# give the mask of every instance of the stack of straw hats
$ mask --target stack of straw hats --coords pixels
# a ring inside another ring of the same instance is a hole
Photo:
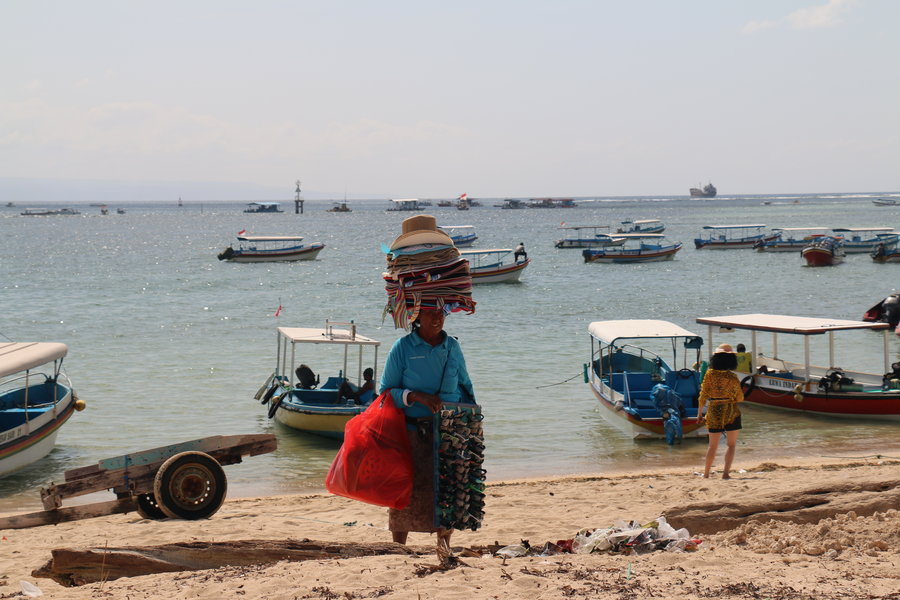
[[[418,215],[405,219],[402,223],[402,233],[392,243],[387,254],[387,272],[383,274],[388,300],[384,311],[391,314],[396,328],[409,328],[422,309],[439,309],[449,312],[463,311],[472,314],[475,309],[475,302],[471,296],[472,281],[467,260],[461,257],[451,238],[437,227],[435,217],[430,215]]]

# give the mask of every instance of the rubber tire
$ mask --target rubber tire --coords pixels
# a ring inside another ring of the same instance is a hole
[[[268,418],[273,419],[283,399],[284,395],[279,395],[279,396],[272,398],[269,403],[268,412]]]
[[[746,390],[743,391],[745,397],[747,397],[757,388],[756,380],[753,374],[749,374],[741,380],[740,384],[743,389],[746,385]]]
[[[224,501],[227,489],[227,480],[222,466],[210,456],[202,452],[188,451],[173,456],[164,462],[155,475],[153,494],[159,507],[165,515],[174,518],[193,520],[208,518],[218,510]]]
[[[152,493],[144,493],[137,496],[136,501],[138,514],[145,519],[158,520],[168,518],[168,515],[161,510]]]
[[[276,390],[280,387],[278,383],[274,382],[268,390],[263,397],[260,404],[266,404],[271,398]]]

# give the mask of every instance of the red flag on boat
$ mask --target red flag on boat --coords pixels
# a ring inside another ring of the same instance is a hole
[[[467,193],[464,193],[459,196],[460,201],[461,200],[465,200],[467,197]]]
[[[282,305],[279,305],[274,314],[275,317],[279,317],[281,313],[282,309]]]
[[[242,235],[247,232],[246,231],[244,228],[237,233],[237,235]]]

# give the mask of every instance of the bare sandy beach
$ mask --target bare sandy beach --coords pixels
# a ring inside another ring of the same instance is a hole
[[[54,599],[230,598],[265,599],[412,598],[719,598],[842,599],[900,598],[900,461],[894,457],[809,463],[785,461],[738,465],[733,480],[703,479],[691,470],[496,482],[489,484],[484,526],[476,532],[455,532],[452,544],[459,563],[452,568],[438,570],[433,536],[412,533],[408,543],[422,554],[395,554],[248,565],[127,577],[70,587],[33,575],[58,548],[116,548],[192,542],[234,542],[244,540],[308,540],[328,544],[382,545],[390,540],[385,509],[326,494],[231,499],[209,521],[146,520],[133,513],[20,530],[0,530],[0,598],[23,598],[23,589]],[[527,540],[532,547],[573,538],[580,530],[607,527],[620,520],[650,521],[663,515],[674,528],[684,527],[701,543],[695,552],[655,551],[638,555],[603,552],[505,558],[466,550],[497,544],[504,546]]]

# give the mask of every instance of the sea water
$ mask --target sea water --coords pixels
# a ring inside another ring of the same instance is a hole
[[[53,453],[27,469],[0,480],[0,511],[39,508],[38,488],[62,478],[62,472],[112,456],[214,435],[275,433],[279,449],[226,468],[230,496],[318,491],[340,443],[275,425],[254,395],[275,367],[277,326],[324,327],[326,319],[356,322],[360,334],[380,340],[379,372],[392,342],[404,334],[382,317],[385,301],[382,244],[392,241],[408,213],[386,211],[388,200],[350,202],[353,213],[328,213],[331,202],[307,201],[300,216],[286,200],[282,214],[245,214],[240,203],[122,204],[127,213],[102,215],[98,207],[79,206],[79,216],[20,217],[23,207],[0,208],[0,340],[65,342],[70,349],[64,365],[86,407],[61,428]],[[900,264],[875,264],[867,254],[848,255],[844,264],[825,268],[806,268],[799,253],[760,253],[749,250],[695,250],[692,241],[707,224],[761,223],[771,227],[900,226],[900,207],[876,207],[870,195],[804,195],[695,199],[680,197],[578,199],[578,208],[501,210],[499,198],[465,212],[436,206],[426,209],[445,225],[474,225],[479,238],[472,249],[511,248],[523,241],[532,261],[518,283],[475,286],[476,314],[449,316],[445,329],[460,340],[486,421],[486,465],[490,479],[667,468],[700,469],[706,448],[704,439],[669,447],[662,441],[635,442],[612,426],[582,377],[582,364],[590,360],[589,322],[610,319],[665,319],[705,336],[697,317],[750,313],[767,313],[856,319],[899,286]],[[746,406],[736,461],[759,462],[786,457],[900,456],[899,423],[846,421]],[[648,218],[664,220],[667,237],[685,244],[673,261],[643,264],[584,264],[580,249],[555,249],[563,225],[616,225],[624,220]],[[215,258],[242,229],[249,234],[298,235],[327,245],[315,261],[237,264]],[[871,331],[836,334],[839,367],[882,372],[882,335]],[[324,377],[340,368],[340,362],[309,346],[303,360]],[[779,337],[779,354],[802,362],[802,341]],[[812,362],[827,366],[827,337],[814,337]],[[716,342],[751,344],[748,331],[716,335]],[[891,361],[899,359],[900,339],[890,336]],[[768,336],[759,335],[760,350],[771,350]]]

